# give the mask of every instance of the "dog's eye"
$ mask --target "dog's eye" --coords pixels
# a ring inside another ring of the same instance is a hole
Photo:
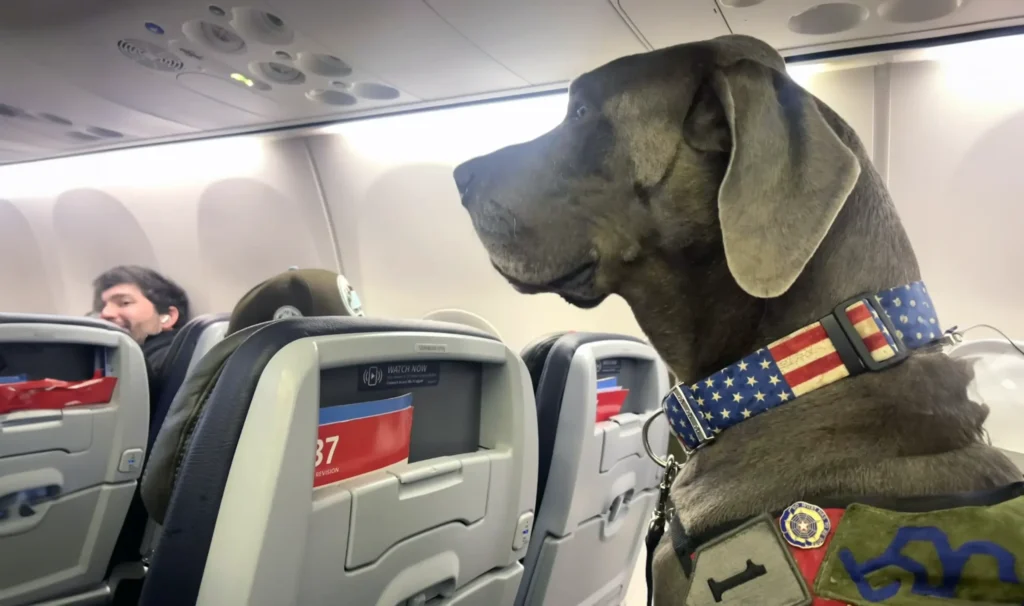
[[[586,117],[588,113],[588,109],[586,105],[582,104],[576,106],[574,113],[574,118],[578,120]]]

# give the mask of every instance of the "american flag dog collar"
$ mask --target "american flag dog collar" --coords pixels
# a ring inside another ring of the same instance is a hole
[[[687,455],[713,441],[716,435],[734,425],[844,378],[870,371],[879,371],[895,366],[907,358],[911,350],[931,344],[944,337],[930,297],[924,284],[919,281],[878,293],[857,296],[838,305],[828,316],[785,337],[692,385],[677,384],[662,401],[662,407],[673,431]]]

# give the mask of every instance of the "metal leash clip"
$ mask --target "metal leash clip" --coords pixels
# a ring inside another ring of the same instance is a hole
[[[675,461],[673,456],[669,455],[666,463],[665,472],[659,486],[659,496],[652,517],[649,528],[649,532],[663,532],[664,526],[675,515],[674,506],[671,500],[670,493],[673,481],[678,473],[680,467]]]
[[[959,331],[958,326],[954,326],[944,332],[941,339],[944,345],[954,347],[963,342],[964,338],[964,332]]]
[[[646,421],[642,430],[642,441],[647,455],[657,464],[665,470],[659,486],[659,495],[648,531],[650,533],[656,533],[660,536],[664,529],[664,524],[668,522],[675,513],[670,496],[671,487],[681,467],[675,460],[674,456],[670,454],[667,459],[663,459],[654,453],[649,442],[648,433],[651,425],[660,415],[664,414],[664,410],[659,410]]]
[[[669,524],[675,518],[675,509],[671,499],[671,491],[672,485],[681,468],[680,464],[676,462],[674,456],[669,454],[666,459],[662,459],[653,452],[648,437],[649,430],[653,421],[666,412],[662,409],[650,417],[644,424],[641,435],[646,454],[658,465],[665,469],[659,485],[659,494],[647,532],[645,540],[646,553],[645,576],[647,591],[647,606],[653,606],[654,600],[653,560],[654,554]]]

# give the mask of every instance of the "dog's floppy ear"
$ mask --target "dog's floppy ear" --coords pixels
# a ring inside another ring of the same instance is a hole
[[[857,157],[839,138],[819,111],[815,99],[780,71],[753,60],[743,59],[714,69],[707,84],[699,90],[684,127],[688,139],[696,139],[696,147],[717,148],[731,141],[729,164],[718,193],[719,216],[728,268],[740,287],[753,296],[767,298],[782,295],[792,286],[822,241],[856,183],[861,169]]]

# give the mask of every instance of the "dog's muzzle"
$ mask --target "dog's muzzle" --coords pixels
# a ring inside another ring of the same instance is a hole
[[[551,281],[541,284],[533,284],[524,282],[507,274],[492,261],[492,265],[498,273],[504,277],[518,292],[525,294],[552,293],[560,295],[567,302],[575,306],[586,309],[596,307],[607,297],[604,295],[589,297],[578,295],[580,291],[588,291],[593,284],[598,266],[598,261],[593,260]]]

